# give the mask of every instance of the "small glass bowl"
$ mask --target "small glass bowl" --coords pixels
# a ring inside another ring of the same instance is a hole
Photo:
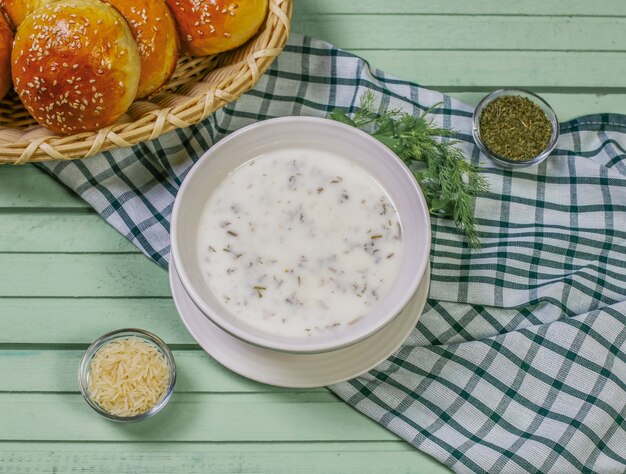
[[[168,402],[172,395],[176,380],[176,370],[175,361],[172,352],[162,339],[155,335],[145,330],[132,328],[118,330],[105,334],[93,342],[86,350],[80,362],[78,373],[78,378],[80,390],[87,403],[97,412],[108,419],[119,422],[132,422],[144,420],[154,415],[163,409]],[[121,417],[110,413],[103,409],[96,401],[91,398],[88,387],[90,372],[91,360],[98,350],[108,343],[115,340],[136,337],[156,347],[164,356],[169,368],[169,384],[165,393],[155,406],[147,411],[131,417]]]
[[[498,165],[508,169],[522,168],[537,165],[545,160],[555,148],[559,137],[559,124],[555,112],[545,100],[533,93],[529,91],[521,89],[500,89],[489,94],[481,100],[474,112],[473,119],[473,127],[472,131],[475,142],[482,152]],[[541,108],[550,122],[552,127],[552,135],[546,148],[539,154],[533,158],[528,160],[513,160],[502,156],[490,150],[482,140],[480,134],[480,117],[483,110],[491,101],[503,96],[521,96],[529,99]]]

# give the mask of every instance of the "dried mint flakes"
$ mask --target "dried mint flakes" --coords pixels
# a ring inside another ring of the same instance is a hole
[[[482,110],[479,120],[481,139],[492,152],[505,158],[518,161],[527,161],[534,158],[547,148],[552,134],[552,125],[543,110],[528,98],[520,96],[501,96],[492,101]]]

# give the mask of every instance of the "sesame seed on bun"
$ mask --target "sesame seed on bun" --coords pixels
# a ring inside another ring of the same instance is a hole
[[[167,0],[177,22],[183,51],[192,56],[200,56],[211,55],[239,47],[256,34],[265,19],[268,7],[268,0]]]
[[[178,35],[174,19],[164,0],[105,0],[119,11],[127,21],[137,43],[141,59],[141,75],[137,99],[149,96],[160,89],[171,77],[176,67],[178,56]]]
[[[55,1],[56,0],[0,0],[0,7],[3,8],[15,28],[17,28],[26,17],[38,9],[46,5]]]
[[[10,89],[12,85],[11,71],[11,54],[13,35],[8,23],[0,11],[0,101]]]
[[[12,74],[15,88],[24,105],[39,123],[50,130],[67,134],[96,130],[116,122],[128,109],[136,96],[141,72],[140,58],[136,43],[126,22],[119,12],[109,5],[98,0],[62,0],[43,7],[27,17],[20,25],[16,33],[12,58]]]

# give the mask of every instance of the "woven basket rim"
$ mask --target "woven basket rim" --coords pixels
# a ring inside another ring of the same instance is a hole
[[[17,119],[8,125],[0,124],[0,164],[20,164],[56,160],[69,160],[85,158],[97,153],[119,147],[126,147],[158,138],[162,134],[198,123],[223,106],[235,100],[252,87],[284,48],[289,35],[293,0],[269,0],[268,14],[263,27],[248,43],[234,50],[206,58],[186,58],[179,61],[176,72],[182,71],[182,77],[174,76],[163,92],[145,100],[135,101],[127,114],[115,124],[95,132],[87,132],[70,135],[53,134],[40,125],[23,126],[27,112],[15,97],[10,116]],[[176,85],[176,91],[170,91]]]

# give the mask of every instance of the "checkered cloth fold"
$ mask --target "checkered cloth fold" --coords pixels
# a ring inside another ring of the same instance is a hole
[[[481,165],[492,189],[476,200],[475,214],[483,245],[480,251],[469,250],[460,231],[449,220],[433,219],[432,286],[422,319],[400,351],[365,376],[329,387],[345,401],[458,472],[624,472],[626,468],[626,144],[626,115],[593,115],[562,124],[559,147],[543,165],[514,172],[498,169],[482,156],[471,140],[471,108],[451,98],[371,69],[364,60],[319,41],[293,34],[286,49],[251,92],[194,127],[173,132],[155,141],[106,153],[81,161],[46,164],[47,170],[85,199],[111,224],[158,264],[166,267],[169,256],[169,221],[176,193],[188,169],[213,144],[232,131],[266,118],[294,115],[326,116],[336,106],[354,113],[365,90],[373,90],[382,108],[399,108],[417,114],[441,102],[432,114],[439,125],[456,129],[466,158]]]

